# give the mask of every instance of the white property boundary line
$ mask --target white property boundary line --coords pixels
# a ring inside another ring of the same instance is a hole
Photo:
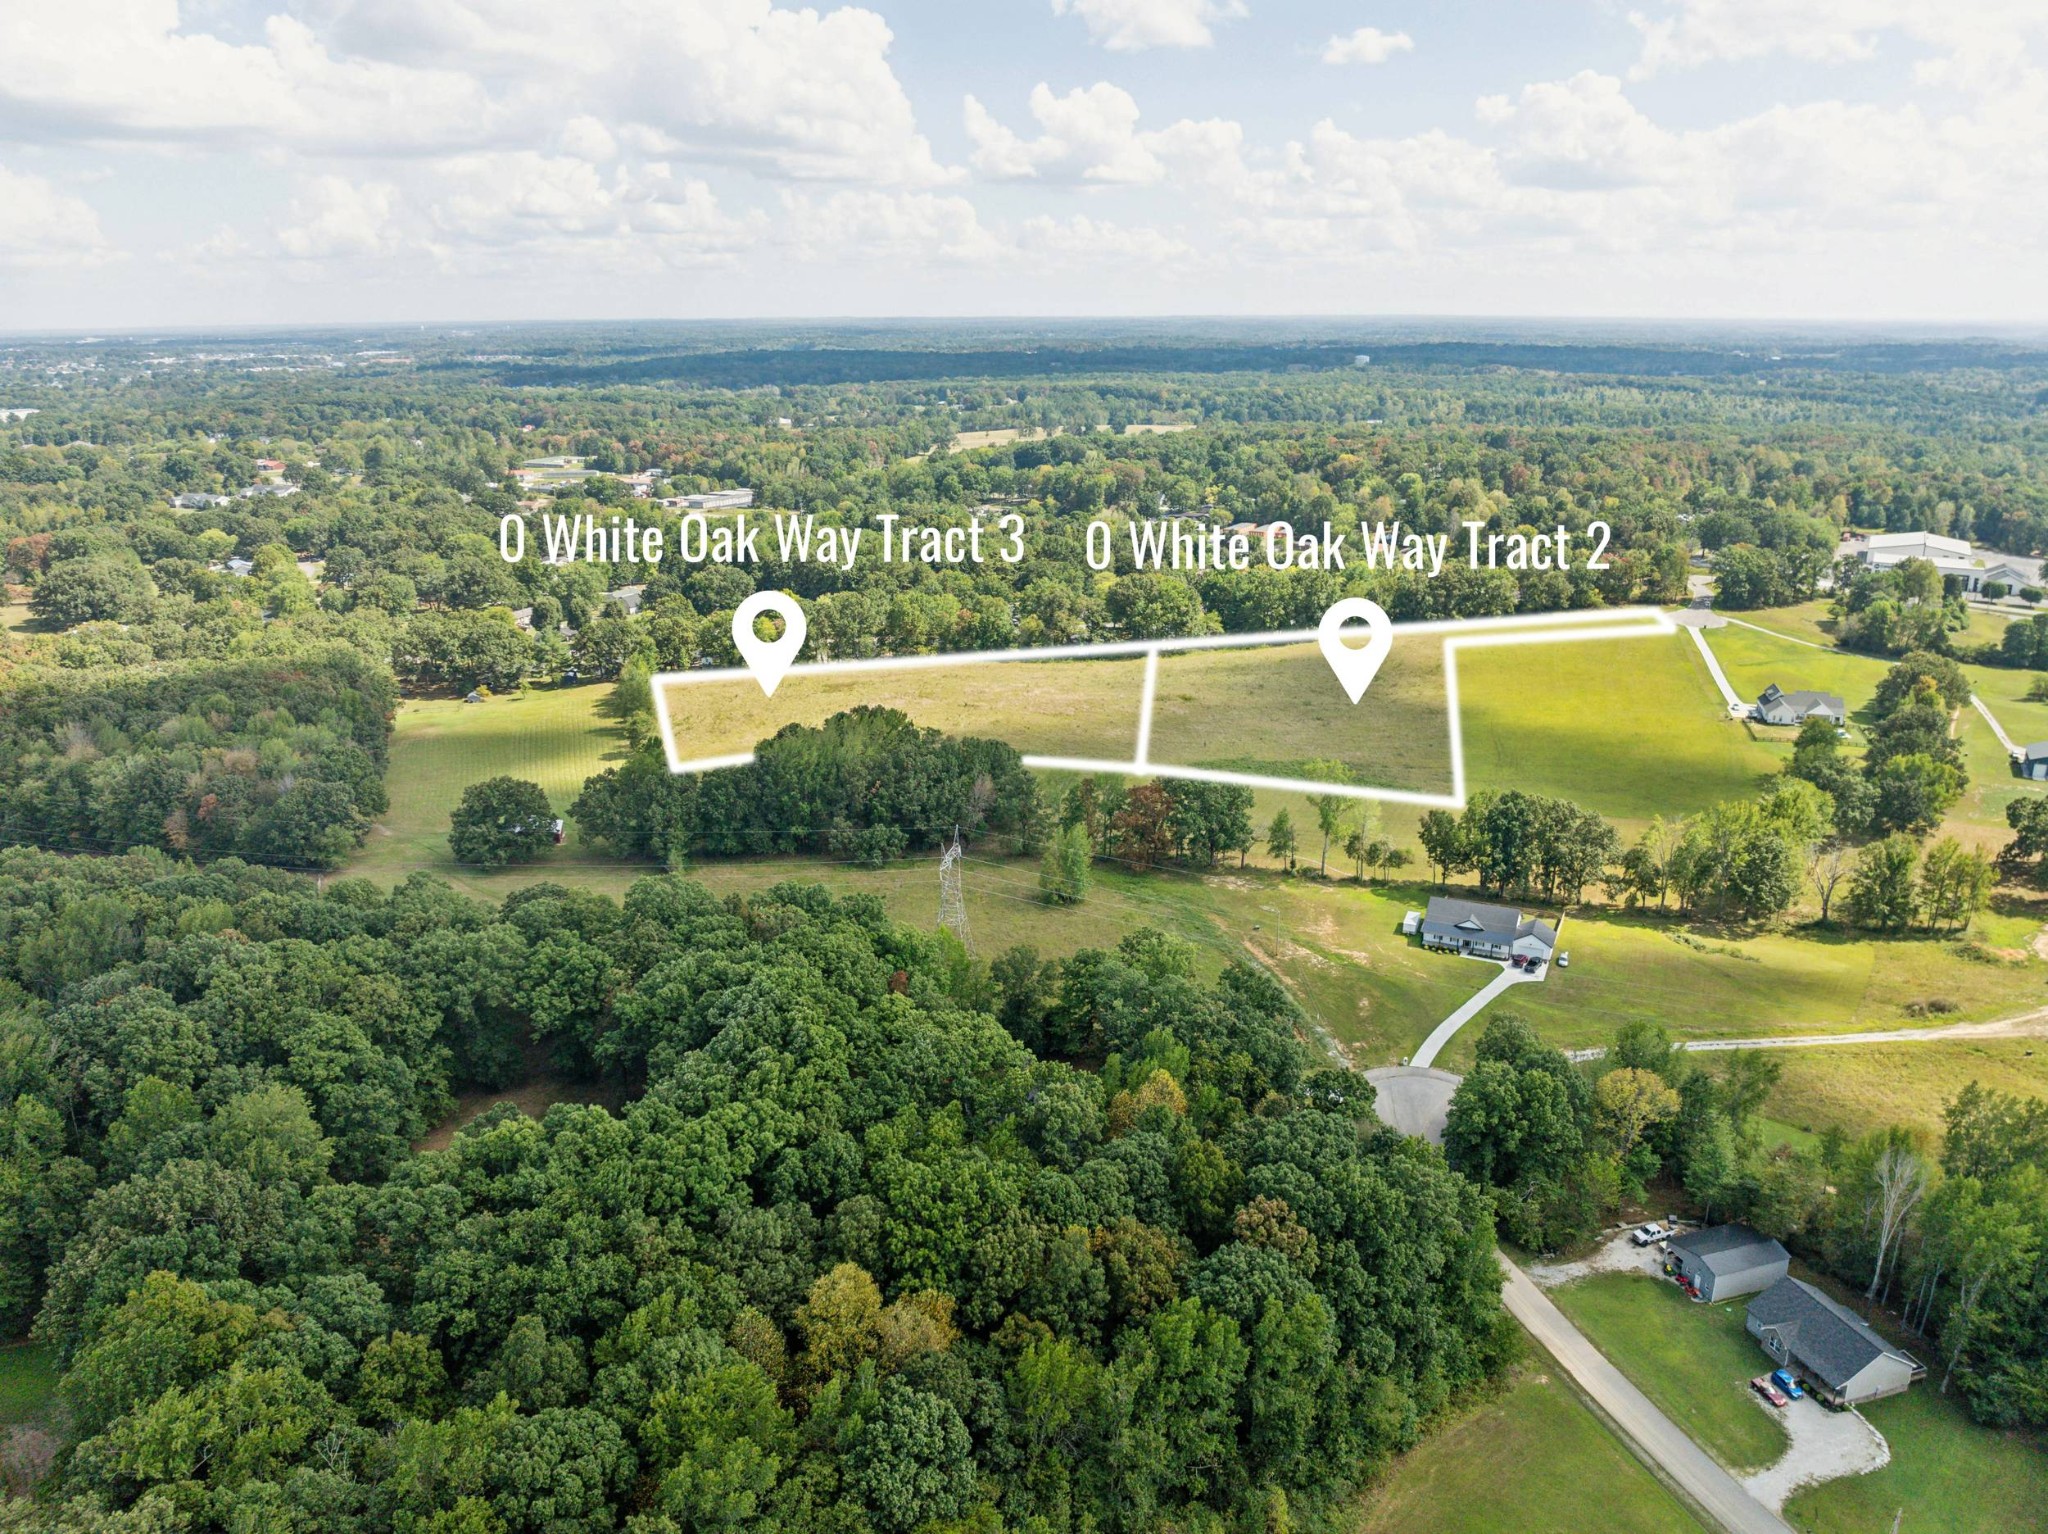
[[[1678,629],[1666,612],[1652,606],[1457,620],[1435,620],[1393,625],[1397,637],[1442,634],[1452,788],[1447,795],[1156,763],[1150,759],[1150,741],[1160,655],[1167,653],[1314,643],[1320,638],[1317,629],[1143,640],[803,663],[791,667],[787,676],[816,676],[1022,662],[1046,662],[1140,656],[1146,661],[1134,751],[1130,761],[1025,755],[1022,764],[1033,769],[1143,775],[1288,791],[1310,791],[1432,808],[1462,809],[1467,801],[1457,654],[1464,649],[1672,634]],[[668,687],[754,679],[749,669],[739,667],[657,673],[650,681],[667,766],[678,775],[746,765],[754,760],[751,752],[687,759],[679,756],[667,700]]]

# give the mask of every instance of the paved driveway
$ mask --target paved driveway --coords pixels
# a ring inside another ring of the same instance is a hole
[[[1506,1308],[1559,1363],[1641,1453],[1728,1534],[1792,1534],[1791,1527],[1700,1448],[1587,1340],[1526,1274],[1502,1257],[1507,1276],[1503,1297]]]
[[[1441,1147],[1449,1102],[1462,1078],[1450,1072],[1424,1067],[1398,1066],[1376,1068],[1365,1073],[1375,1090],[1374,1109],[1380,1120],[1403,1134],[1424,1139]]]

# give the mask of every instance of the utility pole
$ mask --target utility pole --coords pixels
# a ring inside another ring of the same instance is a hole
[[[956,936],[964,950],[971,954],[972,946],[964,900],[962,865],[964,854],[957,826],[952,841],[944,850],[940,866],[939,926]]]

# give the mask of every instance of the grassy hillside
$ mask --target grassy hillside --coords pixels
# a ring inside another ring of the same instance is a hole
[[[1162,656],[1156,693],[1150,756],[1153,761],[1281,776],[1307,776],[1306,763],[1320,758],[1342,761],[1361,784],[1443,793],[1450,787],[1450,761],[1440,637],[1428,635],[1398,640],[1365,696],[1353,706],[1315,645],[1187,652]]]
[[[1905,1124],[1935,1136],[1941,1130],[1943,1105],[1973,1080],[1988,1088],[2028,1097],[2048,1097],[2048,1038],[2020,1038],[1863,1045],[1786,1051],[1776,1056],[1784,1071],[1764,1110],[1771,1118],[1797,1129],[1817,1132],[1835,1126],[1854,1137],[1891,1124]],[[1716,1063],[1708,1054],[1700,1057],[1710,1068]]]
[[[1681,635],[1468,650],[1458,656],[1469,790],[1518,788],[1572,799],[1621,823],[1691,812],[1754,792],[1759,778],[1776,770],[1778,755],[1727,719],[1725,706],[1690,638]]]
[[[1628,1451],[1545,1359],[1523,1367],[1507,1391],[1433,1434],[1395,1464],[1362,1503],[1355,1534],[1577,1534],[1595,1526],[1606,1534],[1699,1534],[1703,1527]]]

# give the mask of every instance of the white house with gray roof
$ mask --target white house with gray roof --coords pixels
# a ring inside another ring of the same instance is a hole
[[[1901,1393],[1925,1374],[1924,1365],[1891,1345],[1855,1314],[1812,1286],[1787,1275],[1761,1293],[1747,1307],[1746,1328],[1778,1365],[1800,1375],[1813,1393],[1831,1404],[1851,1406]]]
[[[1827,718],[1839,728],[1846,722],[1847,714],[1844,701],[1839,695],[1807,690],[1787,692],[1774,683],[1759,697],[1755,711],[1758,721],[1773,725],[1797,725],[1816,715]]]
[[[1555,929],[1547,923],[1524,916],[1515,908],[1439,896],[1431,899],[1418,929],[1424,946],[1475,957],[1505,961],[1518,956],[1548,961],[1557,942]]]
[[[1780,1243],[1745,1225],[1721,1225],[1670,1239],[1668,1250],[1677,1273],[1692,1283],[1702,1300],[1712,1302],[1760,1292],[1786,1276],[1790,1256]]]

